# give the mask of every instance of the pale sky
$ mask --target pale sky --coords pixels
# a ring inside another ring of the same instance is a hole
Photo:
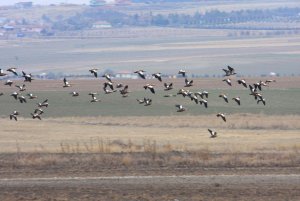
[[[0,0],[0,4],[1,6],[4,5],[12,5],[18,2],[25,2],[30,1],[34,3],[34,4],[47,5],[51,4],[66,3],[83,4],[89,4],[89,1],[91,0]]]

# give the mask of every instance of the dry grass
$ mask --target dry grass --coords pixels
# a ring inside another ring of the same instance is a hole
[[[37,121],[25,119],[16,123],[5,119],[0,120],[2,127],[0,135],[1,140],[0,145],[0,152],[40,152],[87,153],[94,152],[109,153],[126,151],[127,152],[137,152],[142,150],[141,146],[151,148],[149,141],[155,141],[158,147],[162,149],[183,151],[186,147],[190,150],[198,150],[203,148],[207,148],[214,152],[250,152],[254,150],[262,150],[267,152],[271,150],[288,150],[295,146],[299,146],[300,142],[299,133],[299,116],[273,116],[242,114],[231,115],[229,123],[224,123],[221,119],[217,119],[214,115],[208,116],[136,117],[82,117],[47,119],[43,121]],[[218,131],[219,137],[215,139],[209,139],[208,126]]]

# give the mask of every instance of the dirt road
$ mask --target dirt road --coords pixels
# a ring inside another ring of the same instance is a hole
[[[214,200],[300,200],[300,174],[294,174],[292,175],[213,175],[195,176],[191,175],[183,176],[136,176],[114,177],[81,177],[37,178],[0,179],[0,200],[53,200],[134,200]]]

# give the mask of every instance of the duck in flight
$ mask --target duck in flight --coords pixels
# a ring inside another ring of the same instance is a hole
[[[212,138],[216,138],[217,136],[217,132],[213,131],[210,129],[208,129],[209,132],[211,136],[209,137]]]
[[[10,120],[15,119],[13,120],[17,121],[17,117],[19,114],[19,112],[15,111],[8,116],[10,116]]]
[[[133,72],[136,73],[143,79],[147,79],[145,77],[145,74],[143,73],[147,72],[143,70],[140,70]]]

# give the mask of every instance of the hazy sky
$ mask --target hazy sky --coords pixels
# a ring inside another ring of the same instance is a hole
[[[23,2],[30,1],[34,3],[35,4],[47,5],[50,4],[64,3],[68,3],[85,4],[83,3],[88,4],[89,2],[89,0],[0,0],[0,5],[12,5],[18,2]]]

